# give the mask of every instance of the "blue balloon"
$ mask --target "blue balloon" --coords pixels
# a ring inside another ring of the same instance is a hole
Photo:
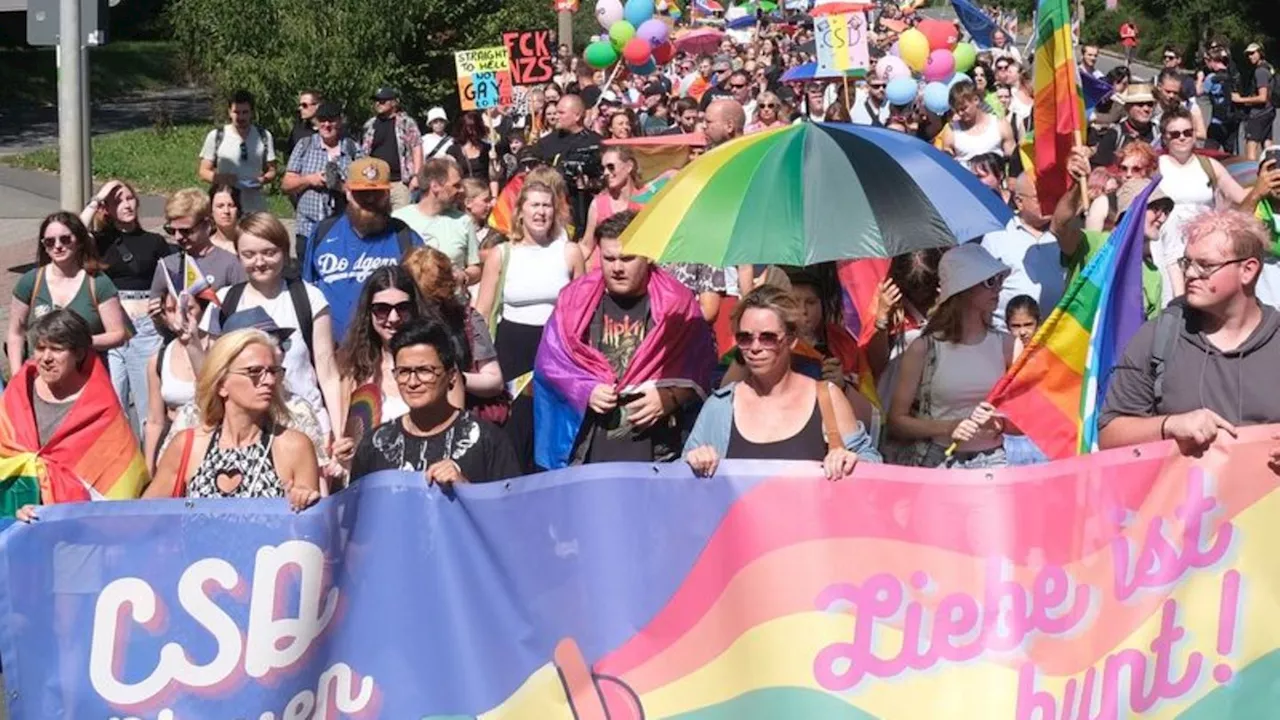
[[[896,78],[887,84],[886,89],[886,98],[891,105],[903,106],[911,104],[916,98],[918,90],[918,85],[916,80],[911,78]]]
[[[641,76],[645,76],[653,74],[657,72],[657,66],[655,61],[651,58],[642,66],[636,66],[628,65],[628,69],[634,74]]]
[[[972,82],[970,76],[964,73],[957,72],[945,83],[949,89],[959,83],[964,82]]]
[[[647,20],[653,17],[654,11],[654,4],[653,0],[627,0],[624,6],[623,17],[629,22],[637,28]]]
[[[931,82],[926,85],[923,93],[924,103],[927,110],[940,115],[946,112],[949,108],[949,88],[944,84],[940,82]]]

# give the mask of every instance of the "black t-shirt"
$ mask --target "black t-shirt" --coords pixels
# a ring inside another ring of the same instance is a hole
[[[159,234],[137,228],[130,232],[122,233],[112,227],[95,235],[99,257],[107,266],[105,272],[119,290],[134,291],[150,291],[157,265],[163,258],[178,251],[177,247],[170,244]]]
[[[390,181],[395,182],[401,181],[401,171],[398,145],[395,130],[395,117],[375,118],[373,125],[374,132],[370,156],[386,161],[390,167]]]
[[[599,146],[603,138],[599,135],[592,131],[585,129],[576,133],[567,133],[561,130],[556,130],[538,141],[533,148],[535,155],[540,159],[549,164],[557,164],[557,159],[563,162],[563,156],[575,150],[580,150],[594,146]]]
[[[464,476],[472,483],[502,480],[520,475],[521,467],[511,443],[504,433],[491,423],[474,417],[470,412],[460,411],[451,426],[430,436],[423,437],[406,432],[401,418],[380,425],[363,438],[353,457],[351,475],[353,481],[373,472],[395,469],[423,472],[432,465],[447,458],[456,462]]]

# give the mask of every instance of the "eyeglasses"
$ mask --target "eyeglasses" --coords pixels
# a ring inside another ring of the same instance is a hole
[[[1175,130],[1166,130],[1165,135],[1169,140],[1192,139],[1194,138],[1194,129],[1186,129],[1181,131]]]
[[[230,374],[240,375],[249,378],[255,387],[263,384],[265,379],[269,376],[274,380],[279,380],[283,375],[285,370],[282,366],[277,365],[273,366],[253,366],[238,370],[229,370]]]
[[[1233,259],[1219,263],[1203,263],[1184,256],[1177,259],[1176,263],[1185,275],[1192,276],[1203,279],[1207,279],[1224,267],[1253,259],[1249,257]]]
[[[383,322],[389,317],[391,312],[394,310],[399,318],[406,318],[415,315],[413,302],[405,301],[396,304],[377,302],[371,304],[370,309],[373,316],[378,322]]]
[[[412,379],[419,383],[426,384],[433,384],[440,380],[445,373],[445,368],[436,366],[422,366],[404,367],[398,366],[393,369],[393,375],[396,382],[400,384],[407,384]]]
[[[190,237],[197,233],[200,228],[199,224],[186,228],[173,227],[170,223],[163,226],[164,231],[171,236],[186,238]]]
[[[1121,164],[1120,169],[1124,175],[1144,175],[1147,169],[1145,165],[1137,164]]]
[[[41,242],[46,249],[51,249],[58,246],[74,247],[75,242],[75,236],[68,234],[62,235],[42,237]]]
[[[767,331],[759,333],[754,333],[741,331],[734,334],[735,344],[741,349],[748,349],[759,343],[760,347],[767,350],[777,349],[786,335],[771,331]]]

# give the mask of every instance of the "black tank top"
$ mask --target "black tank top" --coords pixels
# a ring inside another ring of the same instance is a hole
[[[826,456],[828,449],[822,426],[821,414],[816,398],[811,416],[805,426],[795,435],[775,442],[757,443],[745,439],[738,431],[735,419],[731,424],[730,438],[725,459],[761,459],[822,461]]]

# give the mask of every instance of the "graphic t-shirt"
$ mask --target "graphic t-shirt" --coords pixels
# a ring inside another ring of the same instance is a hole
[[[302,278],[319,288],[330,304],[335,345],[342,342],[364,282],[375,269],[387,265],[395,265],[402,261],[397,231],[405,226],[395,218],[380,234],[361,237],[352,226],[348,217],[344,216],[330,225],[323,237],[311,237],[307,247],[307,258],[302,267]],[[411,245],[420,246],[423,240],[415,233],[409,230]]]
[[[518,476],[522,470],[509,439],[500,429],[486,421],[475,418],[469,411],[460,411],[451,426],[430,436],[421,436],[405,431],[402,417],[380,425],[363,438],[355,453],[352,463],[351,477],[353,481],[373,472],[396,469],[423,472],[435,463],[452,458],[469,482],[476,483],[500,480]]]

